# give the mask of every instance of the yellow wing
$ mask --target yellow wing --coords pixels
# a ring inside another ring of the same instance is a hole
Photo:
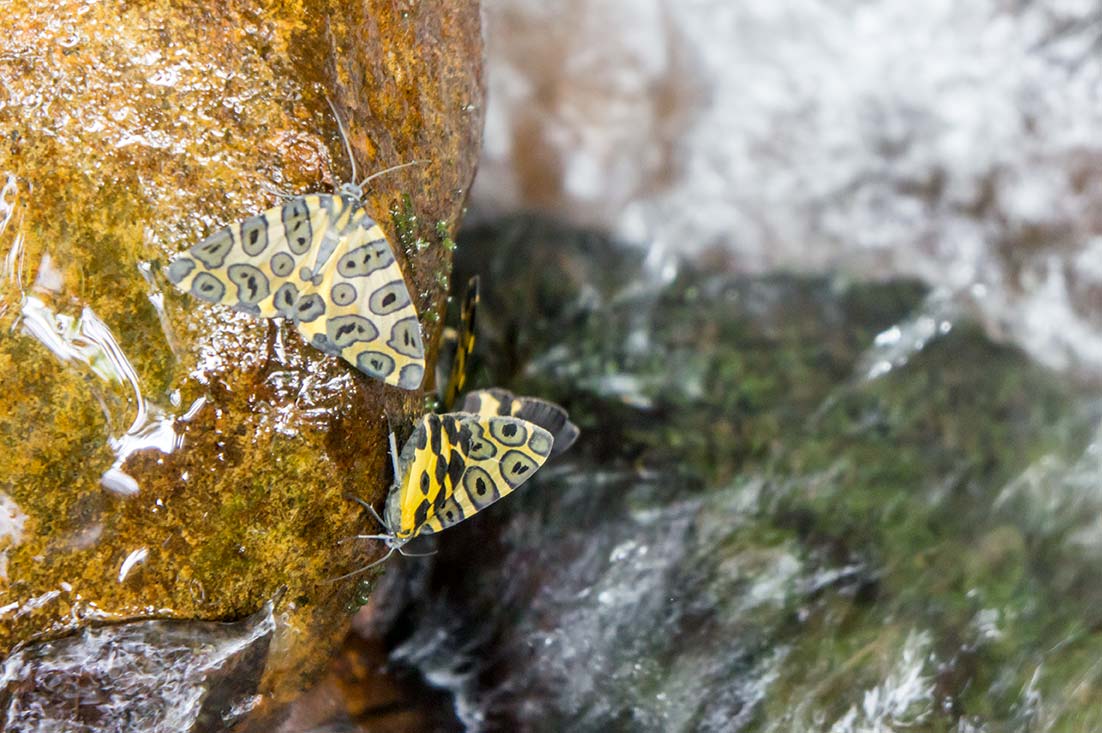
[[[541,467],[553,449],[553,438],[549,432],[538,426],[517,418],[501,416],[489,417],[464,413],[430,414],[425,416],[403,449],[399,462],[401,480],[387,499],[387,524],[399,540],[438,532],[459,522],[515,490]]]
[[[418,389],[424,376],[424,355],[419,322],[403,276],[383,232],[354,197],[319,194],[299,197],[217,232],[172,260],[165,274],[179,288],[207,302],[224,304],[261,317],[282,316],[294,322],[312,345],[329,354],[341,356],[368,375],[407,390]]]
[[[568,449],[575,441],[580,433],[578,427],[569,420],[569,416],[565,409],[558,405],[541,399],[528,397],[518,397],[506,390],[499,388],[474,391],[466,396],[461,411],[485,416],[498,415],[506,415],[516,417],[539,426],[551,433],[554,441],[554,447],[551,455],[556,456]]]
[[[300,277],[302,266],[317,249],[329,228],[332,196],[310,195],[295,198],[282,205],[219,230],[185,252],[174,257],[166,269],[167,278],[180,289],[208,302],[224,304],[257,316],[270,317],[281,315],[291,318],[300,292],[309,285]]]
[[[455,343],[451,365],[442,395],[442,405],[445,410],[451,409],[464,386],[467,378],[468,365],[474,349],[476,338],[476,319],[480,296],[480,281],[477,275],[470,279],[461,309],[458,330],[452,331]]]
[[[341,356],[368,375],[407,390],[417,389],[422,383],[425,367],[424,352],[419,321],[403,275],[384,233],[362,207],[355,207],[348,215],[335,218],[337,242],[331,256],[316,265],[311,310],[299,313],[295,320],[296,325],[311,344],[325,352]]]

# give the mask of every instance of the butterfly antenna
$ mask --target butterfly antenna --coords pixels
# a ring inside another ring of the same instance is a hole
[[[334,578],[329,579],[327,583],[333,583],[359,575],[388,560],[395,551],[396,550],[392,549],[381,558],[363,567],[356,570]]]
[[[355,157],[353,156],[348,136],[341,117],[338,113],[332,101],[327,94],[325,98],[331,109],[336,120],[339,130],[341,138],[351,165],[352,173],[351,180],[355,181],[358,175]]]
[[[416,165],[426,165],[431,162],[427,160],[415,160],[390,167],[377,172],[369,176],[359,183],[359,187],[362,188],[369,182],[374,179],[385,174]]]

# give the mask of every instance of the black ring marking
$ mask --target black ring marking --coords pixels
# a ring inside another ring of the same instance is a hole
[[[311,345],[323,352],[330,355],[341,356],[341,349],[334,344],[330,340],[325,334],[315,333],[311,339]]]
[[[339,259],[337,265],[337,272],[345,278],[366,277],[379,270],[389,266],[395,262],[394,257],[388,242],[383,239],[367,243],[348,252]]]
[[[263,215],[258,215],[249,218],[240,223],[239,233],[244,251],[250,256],[257,256],[266,249],[269,243],[267,218]]]
[[[240,263],[229,266],[227,273],[230,281],[237,285],[238,291],[237,295],[240,302],[246,304],[256,304],[266,298],[270,292],[269,280],[260,269],[252,265]]]
[[[295,309],[299,296],[299,292],[297,288],[293,283],[288,282],[281,285],[276,292],[273,301],[278,312],[288,319],[293,320],[296,314]]]
[[[190,251],[191,255],[200,261],[209,269],[215,269],[222,266],[233,247],[233,239],[229,229],[224,228],[209,237],[193,247]]]
[[[183,280],[195,269],[196,265],[195,261],[184,255],[173,260],[169,265],[165,273],[168,279],[174,284],[179,284]]]
[[[191,286],[191,291],[194,296],[212,303],[220,303],[225,294],[226,287],[223,282],[209,273],[205,272],[200,272],[193,280]]]
[[[294,319],[296,323],[309,322],[313,321],[322,316],[325,312],[325,304],[320,295],[314,293],[301,297],[297,303],[294,310]]]
[[[401,371],[397,386],[402,389],[410,390],[414,390],[420,387],[422,383],[424,375],[424,368],[418,364],[407,364]]]
[[[283,278],[288,277],[294,269],[295,261],[293,257],[285,252],[278,252],[272,256],[269,265],[274,275]]]
[[[355,287],[348,283],[337,283],[332,287],[330,295],[333,302],[339,306],[346,306],[351,304],[357,299],[358,295]]]
[[[281,214],[285,234],[291,251],[300,255],[308,251],[312,243],[313,235],[309,208],[304,199],[299,198],[288,202],[283,208]]]
[[[505,418],[494,418],[489,421],[491,435],[501,443],[508,446],[520,446],[526,444],[528,437],[528,432],[520,420],[515,419]]]
[[[409,293],[403,280],[396,280],[380,287],[370,294],[368,305],[372,313],[382,316],[389,315],[406,307],[410,302]]]
[[[357,342],[369,342],[375,340],[378,336],[378,331],[372,322],[365,318],[357,315],[347,315],[330,318],[326,325],[326,332],[329,340],[340,349],[344,349]]]
[[[467,420],[466,425],[470,430],[470,434],[468,455],[474,460],[484,460],[492,458],[497,454],[497,447],[492,441],[485,438],[482,426],[472,420]]]
[[[389,355],[376,351],[364,351],[357,356],[356,367],[369,376],[380,379],[384,379],[394,371],[395,367],[395,362]]]
[[[552,450],[553,444],[553,439],[550,433],[544,430],[533,430],[528,442],[528,447],[536,453],[542,456],[548,456]]]
[[[505,480],[511,487],[516,488],[534,473],[539,466],[537,462],[529,456],[517,450],[510,450],[503,456],[500,466],[502,474]]]
[[[470,497],[472,502],[478,509],[482,509],[501,497],[496,483],[488,472],[479,466],[470,466],[466,471],[462,479],[463,486]]]
[[[416,317],[408,317],[395,323],[391,332],[391,337],[387,343],[394,351],[411,358],[420,359],[424,358],[424,353],[419,325]]]

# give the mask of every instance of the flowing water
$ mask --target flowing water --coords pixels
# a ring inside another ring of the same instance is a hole
[[[523,217],[468,231],[460,244],[459,280],[478,270],[486,288],[475,381],[562,401],[583,431],[574,449],[549,464],[518,494],[439,536],[431,559],[398,558],[372,599],[365,633],[387,640],[393,665],[418,670],[429,684],[453,693],[457,718],[471,730],[826,731],[1087,731],[1101,725],[1097,571],[1102,545],[1098,528],[1101,401],[1036,364],[1021,351],[989,341],[978,325],[915,281],[868,282],[792,276],[747,277],[689,265],[655,251],[646,254],[594,234]]]

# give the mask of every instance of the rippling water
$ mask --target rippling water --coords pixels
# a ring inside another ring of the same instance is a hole
[[[472,231],[461,241],[459,278],[479,270],[486,290],[475,381],[562,400],[583,431],[575,448],[547,466],[515,496],[439,536],[431,559],[400,558],[373,596],[360,631],[388,643],[392,666],[420,671],[427,683],[452,693],[458,718],[471,730],[824,731],[919,731],[1087,730],[1101,724],[1097,589],[1091,581],[1102,547],[1097,527],[1101,401],[1033,363],[1025,353],[991,342],[974,321],[914,281],[866,283],[839,278],[747,277],[698,267],[566,227],[517,218]]]

